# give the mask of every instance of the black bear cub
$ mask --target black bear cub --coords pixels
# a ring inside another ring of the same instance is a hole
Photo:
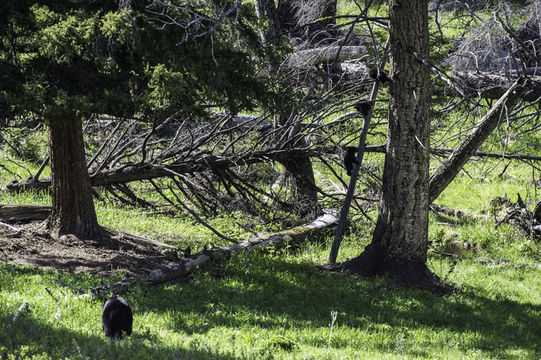
[[[390,81],[390,79],[386,72],[383,71],[376,68],[373,68],[368,71],[368,73],[369,77],[373,80],[377,80],[384,84]]]
[[[132,331],[133,319],[132,311],[125,299],[117,295],[114,295],[106,301],[103,307],[102,318],[102,325],[105,336],[115,339],[122,339],[122,332],[125,331],[127,335],[131,335]]]
[[[360,163],[356,160],[357,148],[358,147],[354,147],[349,146],[345,148],[344,164],[345,166],[348,177],[349,175],[350,177],[353,169],[353,164],[358,164]]]

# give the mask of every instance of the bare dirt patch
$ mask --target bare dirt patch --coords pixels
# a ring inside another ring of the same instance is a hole
[[[120,272],[130,275],[147,273],[151,270],[164,267],[170,264],[175,252],[152,244],[146,244],[140,240],[136,241],[131,235],[113,231],[108,231],[111,236],[111,246],[107,248],[99,246],[98,242],[84,241],[72,236],[63,236],[53,239],[41,226],[41,221],[22,224],[13,224],[14,228],[0,225],[0,262],[12,264],[21,264],[74,273],[80,273],[85,272],[107,276],[111,276]]]

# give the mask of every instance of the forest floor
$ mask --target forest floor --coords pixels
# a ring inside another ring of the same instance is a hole
[[[28,223],[20,224],[13,224],[14,229],[4,226],[0,226],[0,262],[18,265],[29,265],[45,269],[74,273],[88,273],[105,276],[113,276],[119,273],[130,274],[141,274],[166,265],[171,262],[173,256],[168,256],[163,249],[158,249],[151,245],[146,245],[133,240],[133,236],[122,232],[108,231],[111,236],[113,246],[108,248],[101,246],[96,242],[83,241],[73,236],[63,236],[53,239],[49,233],[43,229],[41,220]]]

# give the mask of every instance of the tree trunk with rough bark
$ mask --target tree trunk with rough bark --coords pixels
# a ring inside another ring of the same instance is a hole
[[[98,224],[92,197],[90,181],[86,165],[82,131],[82,121],[77,115],[68,113],[52,117],[48,123],[48,142],[50,154],[51,176],[52,209],[46,225],[54,236],[66,234],[71,234],[83,239],[103,239],[105,232]]]
[[[278,18],[281,30],[287,34],[293,35],[298,32],[298,28],[296,16],[296,12],[294,4],[294,0],[279,0],[277,7]]]
[[[311,161],[308,156],[299,156],[295,157],[291,157],[280,161],[287,171],[292,175],[295,186],[295,198],[302,202],[307,202],[306,208],[314,209],[314,206],[317,206],[317,190]]]
[[[417,59],[414,54],[427,58],[429,54],[428,21],[428,0],[414,0],[406,1],[390,0],[390,79],[389,121],[388,138],[383,177],[383,189],[379,207],[379,214],[371,243],[360,256],[340,265],[340,269],[369,276],[386,274],[395,282],[401,285],[424,288],[440,293],[445,288],[440,279],[429,271],[426,265],[428,245],[429,177],[429,155],[430,125],[429,116],[430,94],[430,70]]]

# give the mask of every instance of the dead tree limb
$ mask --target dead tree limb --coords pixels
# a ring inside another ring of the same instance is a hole
[[[21,232],[23,230],[19,228],[6,223],[0,221],[0,226],[2,226],[6,227],[11,230],[16,232],[17,233]]]
[[[330,46],[326,47],[296,51],[285,60],[286,67],[291,68],[301,68],[336,62],[340,62],[348,60],[361,59],[368,56],[367,49],[363,46]]]
[[[498,125],[503,117],[505,117],[508,110],[513,108],[520,100],[520,96],[524,90],[519,84],[517,80],[480,121],[479,125],[474,128],[462,142],[456,151],[451,155],[449,159],[442,164],[431,178],[429,186],[429,202],[432,203],[457,175],[464,165],[474,154],[477,149]]]
[[[380,81],[375,81],[368,101],[366,102],[365,107],[368,106],[364,111],[363,117],[364,121],[356,154],[356,160],[353,164],[352,175],[351,173],[350,181],[344,202],[340,211],[340,216],[338,225],[336,229],[334,238],[328,260],[330,264],[334,264],[336,260],[345,229],[348,212],[352,201],[359,172],[360,166],[362,163],[366,145],[366,140],[374,108],[374,104],[379,90]],[[380,62],[378,67],[378,71],[383,69],[387,57],[385,53]],[[386,52],[388,48],[388,43],[387,41]]]
[[[178,249],[174,246],[163,243],[137,235],[130,233],[122,231],[123,232],[118,232],[118,233],[122,239],[126,239],[142,245],[149,246],[149,245],[159,249],[172,250]]]
[[[431,204],[430,206],[430,210],[436,213],[454,217],[459,218],[467,217],[470,218],[479,218],[480,216],[460,210],[454,209],[438,204]]]
[[[504,96],[508,90],[516,81],[518,74],[512,76],[505,76],[500,74],[490,73],[458,72],[454,72],[455,79],[460,85],[463,91],[468,95],[487,99],[498,99]],[[525,82],[527,90],[520,93],[520,98],[527,101],[536,102],[541,98],[541,76],[532,76],[527,78],[520,78]]]
[[[226,169],[237,166],[254,164],[276,160],[283,157],[287,157],[302,153],[306,156],[319,156],[338,152],[338,148],[327,147],[323,148],[302,148],[286,150],[276,150],[260,151],[240,156],[234,156],[217,158],[213,154],[196,161],[187,162],[171,166],[154,166],[147,164],[137,164],[118,169],[103,171],[91,177],[92,186],[104,186],[165,177],[169,177],[172,171],[181,174],[200,172],[211,169]],[[7,190],[15,192],[29,190],[41,190],[48,189],[50,185],[50,178],[45,178],[40,180],[30,179],[13,182],[6,185]],[[472,156],[518,160],[541,161],[541,156],[516,154],[511,154],[474,151]],[[385,153],[385,145],[366,146],[364,152],[371,153]],[[430,151],[435,154],[454,154],[459,150],[435,148]]]
[[[39,180],[39,177],[49,162],[50,158],[50,155],[47,155],[47,156],[43,161],[39,168],[33,177],[33,180]]]
[[[44,220],[48,217],[51,210],[51,206],[24,205],[0,205],[0,218],[7,222],[29,221],[40,220]]]
[[[499,153],[480,151],[475,151],[472,156],[481,157],[493,158],[502,159],[518,160],[531,161],[541,161],[541,156],[530,155],[516,154]],[[453,154],[458,150],[452,149],[444,149],[436,148],[431,150],[431,152],[437,154]]]
[[[519,194],[517,194],[517,203],[513,202],[505,197],[496,197],[491,202],[492,212],[496,222],[496,228],[503,223],[508,223],[513,222],[521,228],[528,236],[532,236],[538,239],[541,239],[541,224],[536,214],[541,203],[538,203],[534,211],[533,212],[529,210]],[[503,211],[504,215],[499,221],[496,217],[497,213]]]

